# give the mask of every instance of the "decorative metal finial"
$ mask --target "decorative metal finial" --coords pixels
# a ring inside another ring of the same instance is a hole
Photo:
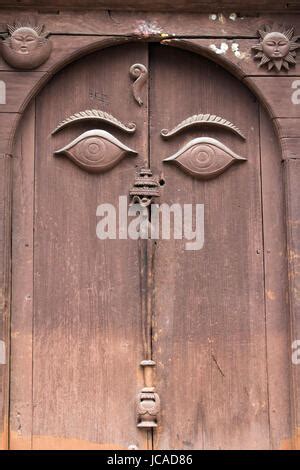
[[[159,197],[160,193],[159,188],[159,184],[158,179],[154,177],[150,168],[141,168],[138,175],[135,178],[134,184],[130,190],[131,204],[140,204],[141,206],[146,207],[150,205],[154,197]]]

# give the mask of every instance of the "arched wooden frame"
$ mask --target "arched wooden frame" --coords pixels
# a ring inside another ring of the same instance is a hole
[[[12,183],[11,158],[13,154],[13,146],[18,124],[28,103],[45,85],[52,76],[66,65],[89,53],[111,46],[136,40],[136,36],[124,37],[74,36],[71,43],[65,45],[62,36],[54,39],[57,43],[49,60],[35,72],[8,72],[18,75],[17,80],[20,84],[14,106],[7,112],[0,112],[0,224],[2,233],[0,239],[0,254],[3,258],[3,264],[0,268],[0,282],[3,287],[0,297],[0,332],[3,331],[3,335],[0,339],[0,448],[8,448],[9,377],[10,290],[11,252],[11,203]],[[281,145],[285,187],[289,277],[290,349],[287,354],[292,354],[292,342],[300,338],[300,261],[300,207],[299,198],[300,158],[300,131],[299,120],[290,101],[290,114],[281,114],[283,94],[285,100],[290,100],[292,93],[292,86],[295,76],[271,76],[264,72],[258,76],[256,63],[240,61],[238,55],[219,55],[212,46],[212,40],[204,39],[166,39],[159,42],[166,45],[186,49],[202,55],[218,63],[247,85],[265,106],[276,127],[278,139]],[[300,366],[293,365],[291,360],[291,408],[294,434],[291,438],[291,447],[299,449],[300,435]],[[285,109],[289,106],[285,102]],[[25,73],[27,77],[24,82]],[[158,41],[157,37],[153,40]]]

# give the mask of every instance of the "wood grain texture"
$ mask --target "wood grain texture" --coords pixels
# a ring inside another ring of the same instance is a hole
[[[16,113],[21,112],[34,94],[35,90],[38,86],[39,81],[43,78],[44,74],[40,72],[8,72],[0,71],[0,79],[6,83],[6,104],[1,104],[1,111],[8,113]]]
[[[51,41],[53,46],[51,55],[46,62],[34,70],[36,72],[55,72],[61,64],[66,65],[80,55],[83,55],[93,51],[112,44],[113,41],[116,44],[121,41],[125,42],[126,38],[107,37],[95,36],[91,35],[85,36],[80,35],[76,36],[70,36],[67,34],[65,35],[52,36]],[[0,71],[16,71],[7,64],[0,55]]]
[[[10,449],[31,449],[32,439],[32,365],[32,346],[33,304],[34,300],[33,289],[33,272],[34,252],[33,248],[34,220],[34,165],[35,131],[35,100],[30,105],[23,117],[14,149],[13,170],[13,197],[12,224],[13,228],[12,247],[12,304],[11,327],[11,387],[10,398],[11,402],[10,413]]]
[[[14,135],[18,122],[20,118],[20,114],[16,113],[4,113],[0,112],[0,154],[11,154],[12,152],[13,141]]]
[[[300,215],[299,192],[300,160],[289,160],[284,162],[286,191],[286,207],[287,229],[288,256],[289,268],[289,306],[290,310],[291,346],[293,341],[300,339],[300,299],[299,295],[300,289],[300,268],[299,264],[300,254]],[[292,409],[293,431],[290,437],[287,441],[288,447],[300,449],[300,370],[299,365],[291,364],[292,370],[292,392],[291,396],[292,404]],[[292,354],[292,345],[290,350]]]
[[[300,118],[300,104],[294,104],[292,100],[293,93],[295,90],[293,86],[294,81],[299,80],[299,77],[248,77],[243,80],[250,87],[266,106],[270,114],[274,118]]]
[[[300,137],[300,119],[294,118],[281,118],[277,119],[274,119],[274,123],[276,127],[278,134],[280,138],[296,138]]]
[[[162,417],[154,441],[156,448],[286,448],[298,446],[300,382],[298,368],[290,369],[285,251],[283,189],[279,148],[270,120],[249,90],[217,64],[189,52],[152,44],[148,62],[148,44],[128,44],[90,54],[58,73],[37,98],[37,139],[34,153],[34,104],[28,109],[18,133],[14,174],[13,302],[12,335],[11,448],[59,449],[126,448],[133,443],[143,449],[151,446],[151,436],[135,429],[134,396],[144,383],[138,363],[152,352],[157,365],[157,390],[162,399]],[[147,160],[149,153],[152,171],[165,181],[160,202],[205,203],[205,245],[201,251],[184,251],[185,241],[134,242],[96,239],[96,206],[102,202],[117,204],[118,195],[127,193],[133,182],[135,166]],[[267,100],[281,137],[286,169],[290,284],[291,338],[299,339],[298,284],[298,212],[299,152],[297,110],[287,105],[292,77],[254,77],[244,82]],[[123,121],[136,121],[137,133],[131,136],[104,124],[100,126],[140,153],[138,158],[124,160],[106,174],[89,176],[67,159],[53,158],[53,152],[90,128],[90,124],[75,124],[51,138],[50,133],[60,121],[79,110],[96,107],[111,113]],[[213,181],[202,183],[161,161],[190,140],[204,135],[218,139],[249,161],[231,168]],[[161,128],[171,128],[190,115],[199,113],[216,114],[230,120],[246,134],[246,143],[223,129],[190,129],[165,142],[160,135]],[[61,38],[56,36],[57,57],[42,73],[53,72],[83,51],[112,44],[110,38],[87,37],[67,38],[60,51]],[[131,95],[129,70],[132,63],[143,63],[149,69],[150,109],[146,98],[144,107],[139,107]],[[3,209],[0,215],[5,221],[0,248],[9,258],[7,239],[10,229],[7,181],[10,161],[6,156],[0,162],[4,169],[0,173]],[[3,379],[8,370],[0,367],[0,399],[5,405],[0,432],[3,442],[7,444],[7,394]],[[19,114],[0,113],[6,127],[0,128],[4,150],[10,147],[9,128]],[[181,40],[180,47],[197,51],[210,46],[210,40]],[[105,12],[98,12],[84,28],[93,28]],[[4,259],[3,283],[8,286],[8,258]],[[118,18],[120,29],[127,14],[115,12],[109,18]],[[244,77],[250,70],[244,61],[239,76]],[[252,40],[246,39],[240,44],[242,52]],[[0,326],[5,333],[7,324],[5,315]],[[229,70],[239,66],[231,57]],[[167,21],[172,15],[157,15]],[[290,392],[293,400],[292,413],[290,409]],[[48,17],[71,15],[67,12]],[[148,340],[153,329],[152,345]],[[294,388],[290,391],[291,374]]]
[[[161,172],[165,181],[160,202],[205,204],[205,240],[203,249],[198,251],[185,251],[186,240],[157,240],[155,258],[155,289],[154,293],[155,325],[153,343],[153,358],[157,363],[158,391],[162,396],[162,422],[155,438],[155,448],[206,449],[270,448],[270,439],[265,327],[263,248],[258,103],[247,89],[216,65],[196,55],[181,51],[154,48],[150,61],[152,73],[151,84],[151,126],[153,134],[151,146],[151,166]],[[248,157],[248,162],[229,168],[223,175],[208,182],[200,182],[185,174],[178,168],[161,164],[161,156],[171,155],[183,144],[198,136],[206,135],[218,139],[238,154]],[[245,143],[224,129],[190,130],[166,143],[159,140],[159,129],[170,127],[180,119],[200,112],[208,112],[226,117],[247,134]]]
[[[9,356],[10,342],[9,338],[10,318],[10,285],[11,263],[11,175],[11,156],[0,154],[0,340],[2,343],[2,358],[0,366],[0,449],[8,449],[8,421],[9,399]]]
[[[288,310],[288,287],[286,233],[283,229],[285,221],[285,214],[284,185],[280,146],[275,134],[271,121],[265,110],[261,109],[260,116],[261,162],[263,228],[264,246],[265,301],[266,309],[265,315],[266,327],[266,350],[270,432],[270,446],[273,450],[282,448],[284,440],[291,435],[292,428],[290,398],[291,382],[289,325]]]
[[[117,207],[119,195],[127,195],[135,174],[135,166],[147,156],[147,126],[142,125],[147,121],[147,106],[140,108],[131,97],[129,69],[134,62],[147,63],[147,46],[142,44],[124,46],[92,54],[63,70],[43,91],[37,99],[37,131],[35,185],[35,224],[33,372],[33,448],[51,448],[58,438],[67,448],[75,440],[83,441],[88,449],[97,445],[107,448],[126,448],[133,444],[141,448],[147,447],[147,436],[135,428],[135,395],[143,384],[139,364],[143,357],[141,313],[139,256],[137,244],[132,240],[99,240],[96,236],[96,210],[99,203],[110,203]],[[133,137],[104,123],[101,128],[111,131],[121,141],[139,152],[139,157],[124,158],[116,167],[101,175],[87,174],[67,159],[54,157],[52,153],[91,127],[87,122],[64,129],[54,137],[50,137],[51,132],[61,120],[79,110],[98,107],[113,114],[123,121],[131,120],[140,125]]]
[[[27,7],[36,7],[42,10],[45,8],[47,11],[57,8],[76,8],[81,9],[85,8],[100,9],[142,10],[175,11],[206,11],[210,12],[214,10],[231,10],[238,9],[238,11],[244,11],[248,12],[253,10],[258,11],[277,11],[298,10],[299,6],[296,0],[292,1],[287,4],[285,0],[280,0],[275,2],[268,0],[259,1],[257,0],[248,0],[247,5],[241,0],[222,0],[221,2],[216,0],[211,1],[205,0],[155,0],[150,3],[146,0],[131,1],[113,0],[86,0],[83,5],[81,0],[55,0],[51,2],[51,6],[46,0],[15,0],[8,2],[4,0],[3,6],[22,8]]]
[[[285,138],[281,140],[282,147],[283,151],[283,158],[284,160],[295,159],[299,159],[300,157],[300,137],[298,138]]]
[[[121,35],[130,35],[147,38],[154,37],[163,39],[169,36],[220,37],[247,37],[253,38],[257,37],[257,30],[265,24],[276,22],[294,25],[297,33],[300,28],[300,16],[291,13],[281,14],[263,14],[259,15],[249,13],[238,15],[232,19],[231,12],[223,13],[218,7],[214,12],[211,4],[208,12],[203,14],[199,13],[181,13],[179,22],[177,12],[114,11],[110,10],[94,12],[86,9],[82,11],[59,11],[40,13],[35,9],[24,9],[19,16],[33,18],[39,23],[44,23],[52,34],[64,34]],[[0,32],[6,32],[6,24],[15,20],[16,12],[11,9],[1,9]],[[215,12],[215,16],[210,15]]]
[[[294,67],[290,67],[290,71],[281,71],[280,73],[272,71],[268,71],[265,67],[258,67],[258,63],[253,59],[254,55],[251,49],[254,45],[258,43],[258,39],[228,39],[224,38],[216,39],[217,38],[205,39],[166,39],[161,42],[165,44],[193,51],[211,59],[226,68],[240,78],[248,76],[273,76],[280,77],[300,75],[300,54],[296,57],[297,63]]]

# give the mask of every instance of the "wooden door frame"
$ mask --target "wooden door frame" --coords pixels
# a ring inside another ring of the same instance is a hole
[[[230,19],[230,15],[211,15],[182,13],[178,22],[178,14],[160,13],[116,12],[111,13],[86,11],[84,15],[79,12],[61,12],[59,16],[29,11],[39,24],[44,24],[51,33],[53,48],[51,55],[46,63],[33,71],[15,71],[0,58],[0,77],[7,85],[7,103],[0,106],[0,255],[1,259],[0,272],[0,358],[0,449],[9,447],[9,383],[11,256],[11,237],[12,159],[14,155],[14,143],[17,127],[29,102],[45,85],[52,76],[66,65],[91,52],[130,41],[155,41],[167,45],[186,49],[207,57],[228,70],[249,88],[265,106],[275,126],[281,148],[283,172],[285,185],[287,246],[289,277],[290,350],[286,353],[292,355],[292,342],[300,338],[300,262],[300,191],[299,187],[300,167],[300,105],[292,104],[293,83],[300,78],[300,61],[287,72],[269,72],[263,68],[259,69],[251,54],[251,46],[257,42],[257,28],[274,21],[295,25],[296,34],[300,32],[300,15],[264,15],[256,17]],[[291,360],[291,399],[293,431],[288,444],[291,448],[300,448],[300,366],[293,365]],[[0,10],[0,32],[6,23],[13,23],[19,13],[12,10]],[[227,45],[227,52],[220,53],[222,43]]]

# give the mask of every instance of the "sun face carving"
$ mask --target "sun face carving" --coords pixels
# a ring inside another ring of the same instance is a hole
[[[259,67],[266,65],[270,71],[274,68],[279,72],[282,68],[289,70],[290,65],[296,65],[296,51],[300,46],[297,42],[298,37],[294,35],[294,28],[287,29],[281,26],[275,25],[272,27],[268,25],[263,29],[258,31],[260,38],[260,43],[253,46],[252,49],[257,52],[254,57],[255,59],[260,60]]]
[[[4,60],[10,65],[15,68],[22,69],[32,69],[38,67],[48,59],[50,55],[52,47],[51,41],[47,37],[48,33],[44,30],[44,25],[33,25],[29,23],[25,24],[18,22],[13,25],[7,25],[9,35],[3,42],[1,47]]]

